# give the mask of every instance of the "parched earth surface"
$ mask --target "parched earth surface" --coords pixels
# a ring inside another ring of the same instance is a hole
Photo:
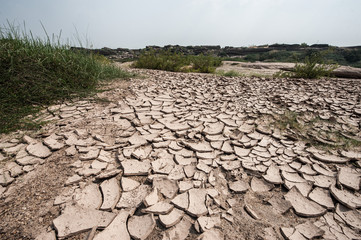
[[[41,119],[51,121],[38,132],[20,132],[0,137],[0,239],[34,239],[41,240],[64,239],[147,239],[177,240],[186,239],[361,239],[360,151],[361,87],[360,80],[340,79],[302,80],[255,78],[228,78],[205,74],[174,73],[146,70],[137,70],[143,77],[126,82],[115,81],[109,85],[107,90],[98,94],[101,99],[83,100],[52,106],[41,114]]]

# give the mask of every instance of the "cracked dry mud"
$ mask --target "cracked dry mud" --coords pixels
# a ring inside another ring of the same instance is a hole
[[[51,122],[39,132],[17,133],[1,137],[0,146],[0,239],[10,239],[182,239],[360,239],[361,223],[360,169],[361,153],[359,146],[361,110],[361,85],[359,80],[340,79],[302,80],[251,78],[229,78],[203,74],[172,73],[148,70],[136,70],[147,76],[127,83],[113,82],[109,90],[98,94],[111,102],[84,100],[50,107],[41,117]],[[291,127],[278,128],[279,116],[289,111],[297,113],[297,124],[317,123],[297,134]],[[355,144],[334,150],[340,143],[345,144],[351,142]],[[336,130],[341,138],[325,134]],[[306,141],[305,136],[311,136],[313,141]]]

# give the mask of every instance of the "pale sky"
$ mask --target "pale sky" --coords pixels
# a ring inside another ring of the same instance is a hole
[[[142,48],[148,45],[164,46],[169,44],[190,45],[247,46],[278,43],[305,43],[309,44],[326,43],[336,46],[348,46],[361,45],[361,0],[125,0],[0,0],[0,25],[6,24],[7,20],[20,24],[25,22],[28,29],[38,36],[45,36],[40,23],[41,21],[49,34],[58,34],[62,30],[62,38],[76,44],[76,31],[85,46],[96,48],[106,47],[115,48]]]

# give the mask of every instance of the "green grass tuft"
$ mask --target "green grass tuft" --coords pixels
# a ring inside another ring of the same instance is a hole
[[[212,56],[199,55],[195,56],[189,56],[174,52],[163,50],[158,50],[150,49],[152,50],[145,51],[140,55],[138,59],[133,66],[137,68],[141,68],[161,70],[176,72],[189,72],[210,73],[214,73],[216,68],[222,64],[221,58],[216,57]]]
[[[70,50],[70,46],[60,44],[60,41],[50,41],[49,37],[45,40],[33,37],[32,33],[10,25],[0,29],[0,133],[5,133],[21,128],[25,128],[35,125],[23,119],[30,114],[34,114],[43,106],[51,104],[56,101],[85,96],[96,90],[99,79],[123,78],[130,77],[130,74],[121,70],[102,57],[97,55],[87,54],[83,52]]]

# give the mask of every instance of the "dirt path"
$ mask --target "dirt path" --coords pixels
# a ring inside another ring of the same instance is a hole
[[[144,77],[127,82],[114,82],[98,96],[109,101],[84,100],[52,107],[41,117],[54,121],[39,132],[18,133],[0,138],[0,239],[125,239],[285,239],[360,239],[361,222],[360,169],[361,153],[360,149],[361,85],[359,81],[350,79],[296,80],[253,78],[226,78],[206,74],[172,73],[159,71],[139,70]]]

